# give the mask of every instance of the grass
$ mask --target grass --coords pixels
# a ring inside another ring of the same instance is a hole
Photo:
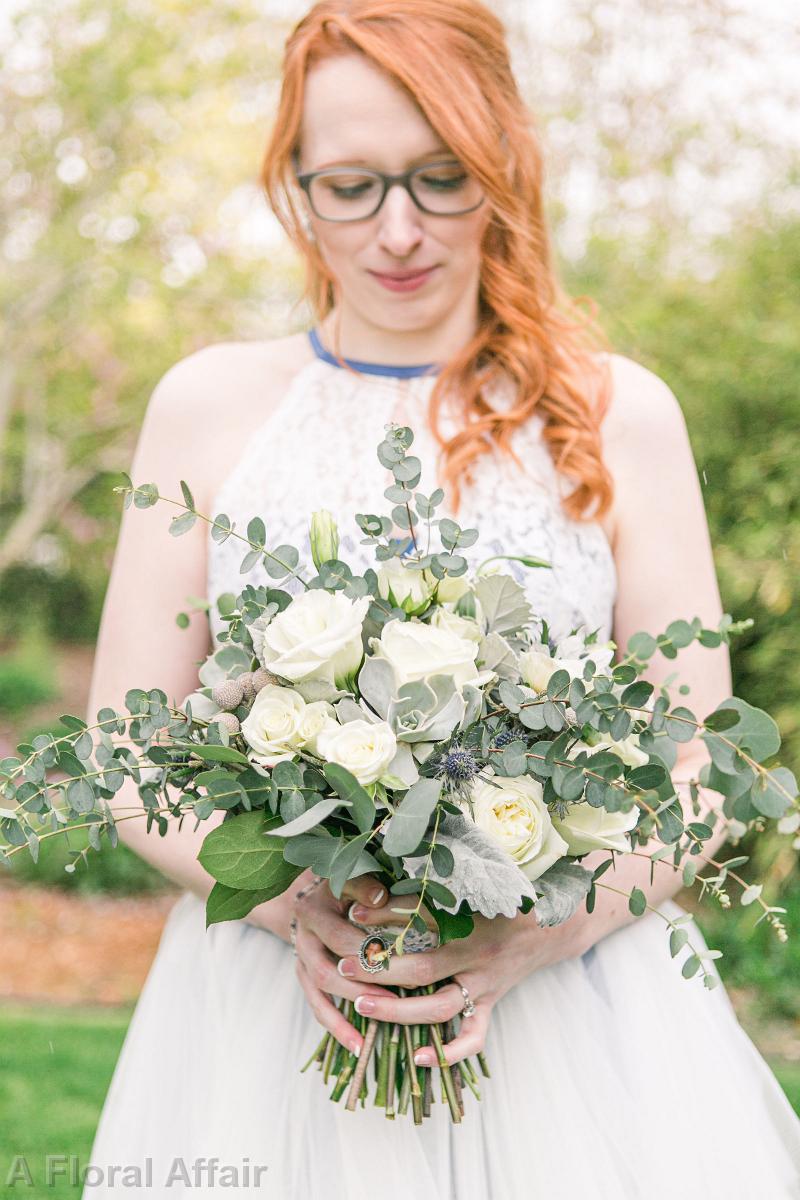
[[[130,1008],[110,1010],[71,1010],[52,1007],[7,1006],[0,1009],[0,1194],[11,1194],[8,1173],[17,1155],[25,1155],[34,1186],[30,1187],[20,1180],[14,1189],[32,1200],[80,1196],[82,1187],[56,1175],[51,1187],[46,1183],[45,1156],[75,1156],[79,1170],[88,1163],[95,1128],[132,1012]]]
[[[49,1187],[45,1179],[45,1155],[75,1156],[78,1171],[88,1163],[95,1128],[133,1009],[107,1010],[72,1010],[35,1006],[9,1006],[0,1008],[0,1191],[16,1155],[25,1155],[34,1185],[16,1184],[30,1200],[57,1200],[68,1196],[76,1200],[82,1187],[71,1183],[69,1178],[56,1177]],[[774,1062],[770,1063],[795,1110],[800,1114],[800,1063]]]

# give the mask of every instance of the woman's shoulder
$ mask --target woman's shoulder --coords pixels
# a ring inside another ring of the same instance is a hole
[[[191,460],[198,499],[210,500],[222,480],[240,457],[254,428],[266,421],[298,371],[314,357],[305,332],[272,339],[212,343],[187,355],[168,368],[156,383],[150,399],[143,429],[149,440],[174,447],[178,457]]]
[[[305,331],[271,339],[247,341],[227,341],[208,344],[177,361],[166,370],[155,386],[153,400],[157,408],[186,406],[196,417],[206,404],[212,407],[221,402],[227,408],[238,399],[250,409],[253,399],[268,405],[273,392],[277,393],[291,375],[314,357]]]
[[[614,484],[614,500],[602,523],[612,547],[617,545],[621,528],[640,507],[645,497],[655,488],[663,491],[667,480],[684,478],[691,459],[691,449],[684,415],[675,393],[661,376],[640,362],[618,353],[604,355],[610,374],[609,401],[601,424],[602,454]]]
[[[644,446],[657,444],[665,435],[679,435],[685,432],[685,419],[678,399],[666,380],[644,364],[619,353],[609,353],[604,357],[610,372],[611,389],[609,401],[602,424],[604,447],[619,445],[632,450],[641,450]]]

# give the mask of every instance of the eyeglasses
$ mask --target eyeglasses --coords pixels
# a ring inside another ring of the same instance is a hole
[[[398,175],[391,175],[367,168],[351,167],[333,167],[297,175],[297,181],[308,197],[312,210],[321,220],[342,222],[360,220],[374,216],[381,207],[390,188],[398,184],[404,188],[421,211],[432,215],[455,216],[472,212],[482,204],[485,197],[480,184],[458,162],[443,162],[420,166]]]

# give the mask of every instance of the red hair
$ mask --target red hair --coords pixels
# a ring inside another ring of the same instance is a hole
[[[359,52],[404,87],[434,130],[483,187],[492,214],[482,241],[478,330],[468,344],[442,368],[431,391],[429,420],[444,455],[443,474],[457,506],[460,479],[492,442],[515,457],[511,442],[513,432],[536,412],[543,418],[543,435],[556,468],[577,485],[562,501],[567,514],[578,520],[594,520],[609,510],[613,495],[612,478],[602,459],[600,422],[610,399],[610,372],[596,349],[609,347],[595,319],[596,306],[589,300],[590,315],[565,293],[556,275],[542,201],[543,155],[530,113],[522,101],[511,69],[503,24],[480,0],[320,0],[293,29],[285,48],[281,94],[273,132],[262,163],[261,179],[271,208],[307,263],[305,298],[320,321],[335,307],[335,283],[318,249],[305,232],[292,160],[299,143],[306,72],[315,64],[329,58]],[[500,373],[511,378],[518,391],[515,407],[495,412],[482,396],[482,388]],[[439,421],[443,400],[451,391],[459,397],[464,425],[449,441],[440,434]]]

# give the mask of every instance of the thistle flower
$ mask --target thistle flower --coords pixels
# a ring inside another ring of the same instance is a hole
[[[468,801],[472,788],[472,784],[480,769],[480,765],[471,750],[456,743],[449,746],[433,754],[429,760],[436,778],[442,779],[445,798],[454,798],[457,802]]]

